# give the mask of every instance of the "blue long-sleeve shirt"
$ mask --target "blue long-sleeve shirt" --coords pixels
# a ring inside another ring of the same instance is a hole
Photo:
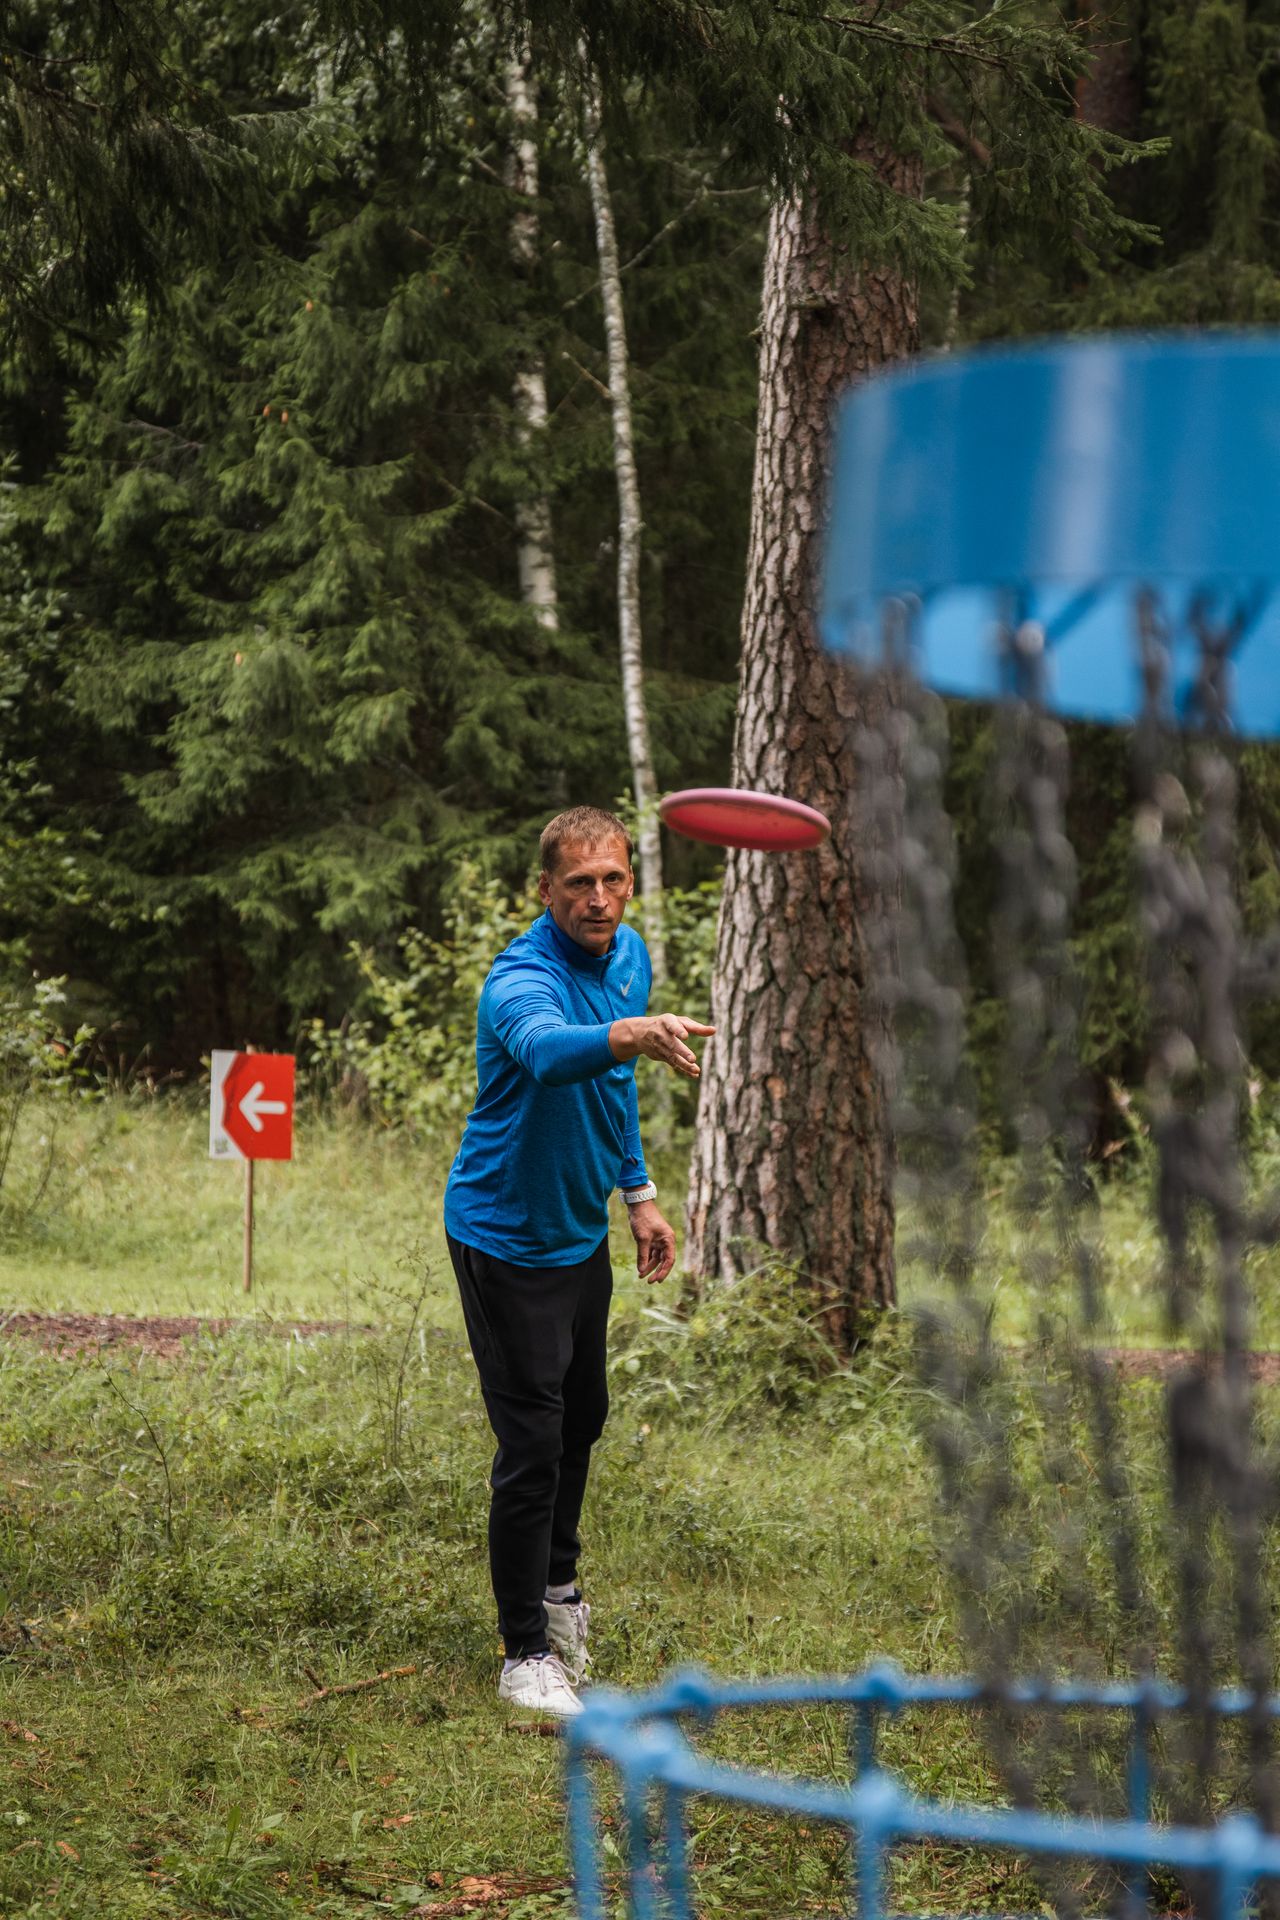
[[[608,953],[595,957],[560,931],[548,911],[497,957],[481,992],[477,1024],[477,1097],[445,1187],[445,1225],[454,1238],[513,1264],[536,1268],[569,1265],[588,1258],[607,1232],[609,1195],[615,1187],[634,1188],[647,1182],[639,1125],[634,1062],[618,1063],[608,1047],[608,1029],[615,1020],[645,1014],[651,982],[651,966],[643,941],[630,927],[620,924]]]

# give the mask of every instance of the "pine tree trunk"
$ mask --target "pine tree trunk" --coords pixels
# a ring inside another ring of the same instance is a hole
[[[1076,117],[1093,125],[1128,138],[1138,138],[1141,128],[1143,101],[1137,62],[1137,36],[1129,5],[1104,4],[1102,0],[1079,0],[1076,17],[1091,52],[1075,83]],[[1112,176],[1114,185],[1120,185],[1120,176]]]
[[[764,1248],[796,1262],[836,1349],[848,1352],[868,1314],[894,1300],[892,1160],[885,1095],[872,1060],[860,884],[850,823],[856,705],[851,681],[821,647],[814,621],[833,405],[848,384],[918,345],[917,290],[897,270],[857,270],[829,244],[810,209],[794,202],[777,205],[771,217],[763,289],[757,445],[734,762],[734,784],[793,796],[821,808],[832,819],[832,839],[815,853],[782,856],[733,851],[729,856],[717,940],[712,1017],[717,1029],[704,1061],[687,1222],[686,1262],[693,1276],[738,1276]],[[864,155],[899,192],[919,192],[919,164],[885,156],[868,144]]]
[[[538,193],[538,159],[534,131],[538,122],[531,49],[524,44],[510,57],[506,74],[506,95],[512,123],[512,136],[507,158],[506,183],[520,199],[513,214],[510,239],[513,256],[520,271],[530,275],[536,263],[539,236]],[[558,627],[558,599],[550,504],[546,491],[539,491],[515,507],[518,540],[517,557],[521,597],[543,627],[554,632]],[[530,353],[517,365],[512,389],[519,445],[527,447],[545,433],[548,417],[545,370],[541,354]]]
[[[619,635],[625,722],[638,818],[637,848],[643,924],[653,970],[654,988],[660,989],[667,977],[662,908],[662,861],[657,794],[643,677],[640,587],[642,521],[631,412],[629,367],[616,234],[601,141],[599,96],[593,79],[589,79],[584,111],[586,165],[596,231],[599,272],[604,315],[619,518],[617,579]]]

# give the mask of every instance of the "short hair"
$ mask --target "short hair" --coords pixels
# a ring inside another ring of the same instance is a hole
[[[628,864],[633,860],[633,839],[624,822],[612,813],[596,807],[582,806],[568,809],[555,816],[542,831],[540,838],[540,858],[542,870],[552,873],[559,861],[560,850],[566,843],[580,842],[590,847],[614,838],[621,838],[625,845]]]

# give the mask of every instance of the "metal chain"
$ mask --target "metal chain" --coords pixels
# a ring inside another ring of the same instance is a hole
[[[954,916],[955,842],[942,799],[947,750],[945,709],[910,673],[913,608],[895,603],[886,614],[879,688],[859,737],[859,803],[873,889],[869,946],[882,1007],[893,1023],[882,1069],[891,1088],[898,1150],[902,1267],[933,1282],[918,1343],[965,1634],[996,1706],[1013,1675],[1052,1663],[1063,1617],[1132,1673],[1149,1673],[1155,1659],[1155,1587],[1118,1383],[1100,1348],[1108,1330],[1104,1267],[1086,1158],[1089,1123],[1077,1066],[1078,988],[1069,945],[1076,867],[1065,833],[1068,739],[1044,706],[1044,634],[1012,613],[1001,630],[1006,682],[992,789],[1002,881],[992,937],[1004,1015],[1002,1086],[1006,1124],[1018,1148],[1013,1242],[1033,1321],[1016,1373],[995,1338],[978,1160],[976,1096],[966,1053],[966,966]],[[1190,611],[1201,663],[1187,720],[1198,732],[1189,748],[1168,724],[1169,634],[1154,596],[1145,593],[1135,609],[1146,701],[1135,739],[1137,883],[1149,958],[1152,1031],[1149,1088],[1170,1331],[1201,1346],[1168,1397],[1167,1462],[1182,1675],[1195,1705],[1165,1785],[1183,1817],[1206,1817],[1229,1767],[1208,1696],[1226,1678],[1239,1679],[1256,1704],[1246,1717],[1249,1801],[1269,1828],[1277,1810],[1270,1721],[1260,1704],[1273,1683],[1261,1570],[1272,1478],[1258,1462],[1248,1369],[1249,1307],[1243,1258],[1250,1233],[1236,1135],[1242,1084],[1241,998],[1280,987],[1280,934],[1246,947],[1235,903],[1235,780],[1225,752],[1233,629],[1215,628],[1202,605]],[[1115,1812],[1117,1754],[1095,1739],[1071,1747],[1069,1726],[1056,1716],[1038,1733],[1023,1716],[992,1712],[993,1752],[1018,1800],[1062,1792],[1080,1811]],[[1214,1600],[1224,1578],[1231,1590],[1231,1634],[1218,1633]],[[1056,1874],[1048,1891],[1060,1912],[1077,1911],[1077,1892]],[[1036,1566],[1055,1569],[1055,1593],[1043,1599]],[[1036,1445],[1027,1444],[1026,1396],[1035,1400]],[[1280,1238],[1280,1204],[1270,1203],[1267,1238]],[[1192,799],[1174,769],[1189,757]]]
[[[1158,1158],[1157,1212],[1166,1251],[1166,1304],[1171,1334],[1196,1340],[1199,1350],[1172,1384],[1168,1398],[1168,1441],[1182,1675],[1194,1706],[1175,1792],[1183,1817],[1205,1817],[1227,1760],[1209,1696],[1225,1677],[1248,1689],[1246,1798],[1268,1830],[1276,1825],[1277,1787],[1266,1698],[1275,1683],[1261,1561],[1273,1479],[1258,1456],[1248,1361],[1251,1312],[1244,1260],[1250,1228],[1237,1131],[1244,1090],[1243,1003],[1263,982],[1242,933],[1236,896],[1236,777],[1228,755],[1230,659],[1239,624],[1214,629],[1200,604],[1189,615],[1201,661],[1188,717],[1199,729],[1188,750],[1171,732],[1168,709],[1170,633],[1153,595],[1137,606],[1147,694],[1135,745],[1139,897],[1147,944],[1153,1025],[1147,1086]],[[1229,1606],[1220,1607],[1219,1580],[1226,1578]],[[1217,1581],[1212,1546],[1222,1541]]]

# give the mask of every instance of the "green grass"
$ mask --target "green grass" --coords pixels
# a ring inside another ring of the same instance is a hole
[[[367,1915],[461,1897],[467,1879],[490,1882],[486,1912],[533,1920],[568,1910],[557,1747],[510,1731],[495,1698],[498,1655],[483,1547],[489,1441],[467,1352],[449,1331],[409,1332],[405,1308],[398,1328],[282,1341],[245,1331],[198,1346],[184,1361],[56,1359],[19,1342],[0,1343],[0,1452],[7,1464],[0,1542],[0,1911],[7,1916]],[[804,1330],[752,1292],[714,1295],[691,1323],[672,1323],[623,1300],[612,1359],[613,1412],[589,1495],[586,1578],[595,1606],[600,1673],[626,1686],[651,1682],[674,1662],[740,1675],[846,1670],[886,1655],[915,1670],[953,1670],[967,1663],[941,1541],[934,1479],[896,1321],[850,1371],[823,1377]],[[702,1910],[765,1917],[840,1910],[846,1857],[837,1835],[710,1805],[696,1814],[695,1849]],[[1034,1909],[1041,1897],[1019,1863],[955,1849],[903,1849],[895,1892],[904,1911]],[[884,1754],[918,1790],[965,1798],[1000,1791],[991,1759],[971,1717],[917,1715],[886,1732]],[[714,1750],[745,1763],[842,1778],[848,1729],[834,1712],[731,1716],[708,1737]],[[1031,1572],[1060,1634],[1061,1660],[1106,1666],[1107,1630],[1052,1594],[1059,1487],[1027,1507],[1037,1558]],[[1150,1458],[1159,1389],[1146,1382],[1127,1390],[1130,1438]],[[311,1689],[413,1663],[420,1670],[369,1691],[302,1705]]]
[[[492,1874],[565,1879],[555,1745],[510,1734],[495,1699],[497,1656],[482,1544],[488,1441],[468,1358],[453,1336],[433,1333],[407,1346],[391,1335],[279,1343],[244,1334],[204,1348],[183,1364],[60,1362],[16,1344],[0,1348],[0,1447],[12,1469],[0,1518],[0,1563],[6,1598],[3,1717],[38,1737],[5,1741],[0,1791],[0,1912],[124,1914],[358,1912],[397,1889]],[[760,1429],[719,1373],[707,1380],[721,1417],[710,1425],[682,1406],[673,1355],[657,1356],[641,1323],[624,1314],[615,1376],[617,1405],[593,1485],[590,1581],[598,1600],[600,1666],[625,1685],[651,1680],[674,1660],[745,1672],[846,1666],[887,1651],[913,1665],[952,1657],[949,1617],[923,1519],[927,1480],[917,1443],[903,1427],[892,1363],[841,1389],[865,1416],[855,1421],[809,1382],[825,1409]],[[419,1675],[302,1708],[311,1670],[330,1683],[412,1662]],[[708,1867],[736,1900],[763,1868],[718,1847]],[[814,1733],[797,1729],[797,1758],[810,1752]],[[835,1870],[818,1847],[806,1872]]]
[[[236,1316],[246,1311],[242,1285],[243,1168],[208,1158],[206,1114],[189,1101],[138,1097],[63,1108],[41,1107],[26,1117],[15,1187],[21,1200],[42,1136],[52,1137],[56,1159],[40,1209],[0,1240],[0,1301],[29,1309]],[[439,1214],[446,1158],[400,1136],[338,1119],[312,1120],[303,1112],[292,1163],[260,1163],[255,1170],[255,1311],[278,1318],[357,1319],[368,1314],[367,1291],[396,1281],[400,1262],[415,1249],[437,1264],[445,1257]]]
[[[367,1916],[474,1898],[497,1920],[559,1920],[568,1903],[557,1746],[510,1732],[495,1699],[498,1654],[483,1542],[490,1441],[445,1275],[437,1219],[445,1155],[353,1124],[303,1116],[295,1164],[265,1170],[258,1313],[349,1322],[350,1331],[309,1339],[264,1338],[251,1326],[169,1363],[127,1354],[64,1360],[0,1340],[0,1914],[72,1916]],[[620,1224],[611,1419],[589,1491],[587,1574],[601,1675],[634,1686],[689,1660],[734,1675],[844,1670],[887,1656],[916,1671],[968,1665],[904,1326],[893,1318],[848,1372],[824,1373],[811,1332],[787,1310],[777,1279],[713,1293],[692,1320],[676,1321],[624,1273],[628,1244]],[[9,1307],[239,1314],[238,1179],[205,1157],[202,1115],[142,1100],[79,1109],[68,1120],[44,1210],[8,1227],[1,1286]],[[1107,1671],[1119,1658],[1086,1432],[1068,1484],[1020,1368],[1015,1409],[1026,1487],[1008,1576],[1036,1596],[1039,1626],[1061,1664]],[[842,1909],[846,1858],[838,1835],[706,1806],[697,1811],[695,1853],[701,1910],[770,1920]],[[910,1848],[896,1860],[895,1897],[905,1912],[1028,1910],[1043,1897],[1019,1863],[956,1849]],[[971,1798],[999,1791],[991,1756],[971,1716],[908,1719],[886,1733],[885,1755],[920,1791]],[[843,1778],[848,1730],[833,1712],[730,1716],[709,1737],[714,1749],[743,1762]],[[1155,1382],[1125,1388],[1125,1437],[1142,1493],[1144,1553],[1164,1659],[1173,1636]],[[1127,1337],[1159,1336],[1148,1293],[1157,1253],[1133,1186],[1104,1195],[1101,1223]],[[1010,1229],[998,1210],[990,1244],[1006,1332],[1030,1325],[1030,1294],[1014,1273]],[[300,1705],[310,1689],[413,1663],[419,1672],[364,1692]],[[1097,1603],[1080,1607],[1081,1571]]]
[[[1162,1279],[1162,1250],[1152,1210],[1154,1168],[1104,1183],[1099,1190],[1097,1207],[1085,1210],[1083,1225],[1095,1236],[1101,1258],[1108,1325],[1103,1337],[1115,1345],[1153,1348],[1169,1344]],[[979,1283],[990,1291],[998,1337],[1015,1342],[1031,1336],[1038,1303],[1009,1213],[1013,1176],[1009,1168],[993,1168],[985,1197],[986,1224]],[[1273,1249],[1252,1249],[1245,1260],[1255,1309],[1254,1344],[1263,1348],[1280,1348],[1280,1253]],[[924,1277],[908,1271],[904,1277],[904,1304],[916,1304],[932,1291]],[[1271,1157],[1258,1167],[1260,1184],[1277,1173]],[[903,1241],[911,1240],[910,1217],[903,1225]]]
[[[249,1312],[273,1319],[382,1321],[391,1296],[412,1285],[424,1266],[447,1281],[426,1302],[428,1313],[456,1325],[440,1208],[454,1142],[433,1144],[303,1104],[291,1163],[259,1163],[255,1172],[255,1286],[248,1307],[242,1287],[243,1167],[208,1158],[206,1110],[187,1099],[137,1096],[81,1104],[43,1103],[24,1115],[6,1209],[0,1209],[0,1309],[237,1317]],[[634,1265],[634,1248],[617,1203],[612,1228],[615,1265],[622,1274]],[[43,1176],[49,1147],[53,1164],[41,1203],[29,1213],[25,1204]],[[668,1197],[680,1174],[661,1169]]]

